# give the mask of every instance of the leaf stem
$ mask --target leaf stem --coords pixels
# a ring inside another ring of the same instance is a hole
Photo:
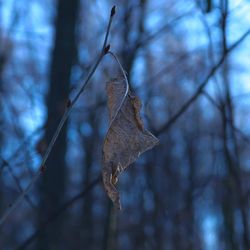
[[[123,67],[115,53],[114,53],[110,51],[107,53],[110,54],[114,59],[118,65],[124,77],[124,78],[126,85],[126,89],[124,95],[120,104],[116,111],[114,116],[111,121],[106,135],[107,135],[110,128],[114,120],[115,120],[118,113],[121,109],[128,94],[129,88],[129,83],[127,78],[126,73]]]

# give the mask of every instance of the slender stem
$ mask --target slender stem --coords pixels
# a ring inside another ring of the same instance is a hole
[[[127,93],[129,84],[126,73],[116,54],[111,51],[109,51],[108,54],[109,54],[114,58],[120,69],[123,75],[126,82],[126,95]]]
[[[60,133],[64,125],[72,110],[74,105],[78,99],[85,89],[91,78],[94,74],[96,70],[103,58],[107,53],[106,48],[111,25],[113,17],[112,12],[111,13],[106,32],[105,37],[102,48],[102,50],[94,65],[87,76],[85,81],[73,100],[72,100],[71,104],[64,113],[58,126],[51,140],[43,158],[39,168],[36,174],[34,175],[29,184],[23,191],[10,207],[7,209],[3,215],[0,220],[0,226],[5,222],[8,217],[17,207],[25,197],[30,190],[34,184],[38,179],[43,171],[42,171],[49,156]]]
[[[114,58],[120,69],[121,70],[125,80],[126,86],[125,92],[122,99],[120,104],[116,111],[114,116],[113,117],[113,118],[110,123],[106,136],[108,135],[108,132],[114,120],[115,120],[118,113],[122,107],[126,98],[128,94],[129,89],[129,85],[125,70],[124,71],[123,67],[120,62],[118,58],[113,52],[109,51],[108,54],[109,54]]]

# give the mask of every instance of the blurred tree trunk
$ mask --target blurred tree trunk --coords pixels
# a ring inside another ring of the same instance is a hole
[[[231,245],[231,249],[235,249],[239,246],[239,242],[235,239],[242,238],[243,249],[250,249],[248,221],[247,214],[247,210],[244,197],[243,196],[243,191],[241,177],[241,168],[240,164],[237,139],[235,134],[234,125],[235,121],[234,113],[234,109],[231,95],[230,72],[230,67],[229,62],[227,59],[222,66],[222,77],[224,85],[224,99],[222,112],[223,128],[223,138],[225,161],[227,168],[228,174],[228,178],[226,190],[225,203],[231,202],[226,207],[225,220],[230,222],[224,227],[230,230],[229,237]],[[228,14],[229,5],[228,0],[221,0],[221,35],[222,53],[225,54],[228,48],[228,42],[227,40],[228,36],[227,32]],[[241,237],[238,236],[237,223],[235,217],[235,213],[236,209],[239,209],[242,224],[243,228]],[[227,218],[229,214],[231,218]],[[229,211],[230,208],[233,211]]]
[[[2,151],[4,147],[5,139],[5,133],[7,124],[6,123],[6,119],[4,111],[4,103],[6,92],[5,88],[4,87],[4,78],[3,76],[6,64],[7,64],[9,56],[11,52],[12,47],[12,43],[9,39],[5,40],[4,39],[1,35],[2,35],[2,31],[0,28],[0,108],[1,112],[0,117],[0,151],[1,157],[3,153]],[[0,211],[1,213],[3,208],[4,210],[4,206],[3,206],[5,198],[3,179],[3,172],[1,172],[0,173]],[[3,167],[5,163],[1,161],[0,165],[0,169],[3,171],[2,168]]]
[[[76,47],[75,34],[77,19],[79,0],[59,0],[57,8],[57,16],[55,24],[55,35],[54,48],[52,52],[49,83],[49,90],[47,100],[48,117],[46,122],[45,141],[47,145],[51,139],[62,116],[65,110],[69,92],[71,73],[71,69],[76,57]],[[48,160],[46,165],[48,169],[45,173],[43,177],[40,189],[41,193],[41,197],[39,217],[39,221],[41,222],[50,214],[59,207],[64,199],[65,193],[66,167],[65,159],[67,147],[67,124],[65,124]],[[61,217],[60,220],[51,225],[48,230],[40,235],[38,249],[63,249],[63,220]]]
[[[185,196],[186,200],[187,214],[187,219],[185,236],[186,245],[187,243],[186,249],[189,250],[195,249],[195,246],[198,246],[198,241],[196,244],[195,239],[195,214],[194,201],[193,194],[195,190],[195,170],[196,172],[195,157],[196,151],[195,146],[195,142],[192,138],[196,138],[199,136],[198,135],[194,133],[191,138],[189,138],[188,137],[186,146],[187,154],[187,166],[189,170],[188,177],[188,187]],[[194,131],[198,131],[197,127]],[[198,121],[197,117],[194,118]],[[197,121],[196,126],[198,123]]]
[[[108,206],[105,223],[105,228],[103,240],[103,244],[102,249],[105,250],[116,250],[117,248],[117,212],[113,206],[113,204],[110,199],[109,201],[108,199]]]
[[[0,56],[0,110],[2,111],[0,117],[0,152],[2,155],[3,139],[4,123],[3,108],[3,104],[2,102],[4,94],[3,85],[3,80],[2,78],[3,70],[5,63],[5,56],[1,51]],[[4,202],[3,183],[2,172],[0,172],[0,213],[2,213],[3,206]],[[1,161],[0,168],[1,170],[2,168],[4,163],[2,162]]]
[[[122,43],[123,41],[122,47],[121,60],[124,68],[127,73],[127,76],[130,81],[131,72],[139,47],[140,42],[144,33],[144,23],[146,19],[145,16],[147,0],[140,0],[140,7],[136,7],[134,4],[134,1],[129,0],[131,1],[125,1],[123,5],[124,12],[123,25],[124,28],[122,36],[123,38]],[[131,34],[135,33],[132,28],[135,24],[133,19],[135,18],[135,14],[136,8],[140,8],[137,14],[138,18],[137,23],[136,37],[132,39],[131,37],[133,37]]]
[[[91,181],[91,174],[93,162],[93,159],[95,151],[95,144],[98,139],[98,124],[96,121],[96,116],[95,109],[89,110],[89,115],[88,120],[90,124],[93,131],[90,135],[86,136],[81,135],[82,140],[81,141],[83,150],[85,151],[84,155],[83,178],[83,186],[87,187]],[[93,249],[95,232],[94,229],[93,206],[94,204],[93,193],[91,189],[86,195],[83,206],[81,215],[80,216],[81,220],[80,241],[78,242],[84,246],[88,246],[89,250]],[[77,247],[81,248],[81,245]]]

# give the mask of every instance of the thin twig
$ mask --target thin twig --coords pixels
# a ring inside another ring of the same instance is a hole
[[[22,193],[23,191],[23,189],[21,185],[20,181],[16,175],[15,174],[13,170],[11,165],[10,165],[8,161],[6,161],[1,155],[0,158],[5,166],[7,166],[10,174],[16,184],[17,187],[19,191],[19,193]],[[35,206],[32,201],[28,195],[27,196],[26,194],[25,199],[30,207],[33,208],[35,208]]]
[[[173,24],[177,23],[177,21],[179,21],[193,13],[194,12],[189,10],[181,15],[176,17],[168,23],[165,24],[160,28],[156,31],[148,35],[144,38],[138,41],[136,45],[135,46],[136,49],[142,48],[148,45],[149,43],[150,42],[156,38],[160,37],[158,36],[164,34],[169,29],[173,27]]]
[[[237,127],[233,124],[231,124],[232,129],[247,143],[248,143],[249,145],[250,141],[249,137],[245,134],[244,133],[241,129]],[[217,103],[207,92],[203,90],[202,93],[218,110],[221,113],[223,113],[223,108],[218,104]],[[225,120],[228,122],[230,122],[230,120],[228,119]]]
[[[27,194],[38,179],[43,171],[46,162],[60,133],[63,126],[65,122],[69,116],[72,110],[74,105],[78,99],[85,89],[91,78],[95,72],[98,66],[103,58],[107,53],[109,48],[109,46],[107,46],[107,42],[113,17],[115,13],[115,6],[114,6],[111,11],[111,12],[107,29],[101,52],[96,62],[92,68],[87,76],[85,81],[73,100],[69,106],[64,113],[58,126],[51,140],[43,158],[39,168],[37,172],[32,179],[29,184],[26,188],[14,202],[12,206],[7,209],[3,215],[0,220],[0,226],[5,222],[8,217],[15,209]]]
[[[111,121],[107,132],[106,135],[107,136],[112,124],[116,118],[117,116],[117,115],[121,109],[128,94],[129,88],[129,83],[127,78],[126,73],[118,58],[113,52],[109,51],[108,54],[109,54],[114,58],[120,69],[123,75],[126,85],[125,93],[124,94],[120,104],[116,111],[114,116],[113,117]]]
[[[51,223],[55,220],[68,208],[74,204],[77,200],[81,199],[93,188],[99,183],[101,182],[101,175],[94,180],[88,184],[86,188],[78,194],[73,197],[67,201],[58,209],[52,214],[48,217],[46,221],[40,225],[38,229],[27,239],[17,248],[19,249],[25,249],[45,228]]]
[[[44,127],[44,125],[40,127],[39,127],[34,131],[27,137],[23,140],[14,152],[12,152],[11,156],[5,161],[10,162],[21,152],[23,152],[23,148],[24,148],[26,144],[28,144],[31,140],[37,133],[41,132]],[[3,162],[0,167],[0,175],[1,175],[4,168],[8,166]]]
[[[240,43],[244,41],[246,37],[250,34],[250,29],[242,35],[236,42],[227,49],[221,58],[216,65],[213,66],[207,76],[200,85],[192,97],[171,117],[166,124],[165,124],[159,129],[155,131],[155,134],[158,135],[169,129],[172,124],[188,109],[191,105],[200,95],[208,83],[210,79],[217,71],[224,62],[230,52],[234,50]]]

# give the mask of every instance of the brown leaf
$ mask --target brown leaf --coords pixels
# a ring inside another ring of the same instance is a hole
[[[160,141],[148,131],[144,127],[140,115],[141,103],[139,98],[128,93],[126,83],[123,79],[116,78],[108,81],[106,87],[108,98],[108,105],[110,124],[104,143],[103,150],[103,169],[102,173],[104,186],[107,193],[117,208],[121,209],[119,194],[115,187],[118,180],[118,175],[123,171],[141,155],[144,152],[154,147]]]

